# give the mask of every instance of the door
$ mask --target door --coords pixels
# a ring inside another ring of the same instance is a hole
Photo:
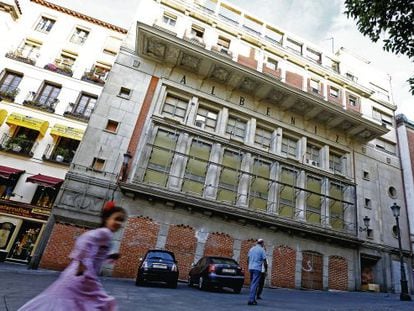
[[[301,287],[307,289],[323,290],[323,258],[321,254],[314,252],[302,252],[302,272]]]

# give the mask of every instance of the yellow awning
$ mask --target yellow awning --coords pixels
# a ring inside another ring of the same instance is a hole
[[[51,130],[50,134],[53,135],[63,137],[80,141],[83,138],[84,130],[79,129],[59,124],[55,124]]]
[[[0,109],[0,126],[2,125],[8,114],[8,112],[6,110],[2,109]]]
[[[6,121],[6,124],[19,126],[31,129],[38,131],[43,136],[44,136],[49,126],[49,122],[47,121],[16,113],[11,113],[8,117]]]

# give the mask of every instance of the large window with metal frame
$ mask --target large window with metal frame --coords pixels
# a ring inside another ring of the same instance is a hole
[[[344,198],[345,188],[342,184],[334,182],[330,182],[329,193],[329,216],[330,214],[329,225],[334,229],[344,229],[344,205],[345,207]]]
[[[271,163],[263,160],[259,158],[255,158],[253,163],[251,179],[250,184],[250,199],[249,206],[254,209],[262,211],[267,211],[268,200],[269,188],[272,184],[270,181],[270,177]]]
[[[278,214],[285,217],[294,218],[295,214],[296,198],[296,189],[295,189],[297,181],[298,172],[295,170],[286,167],[282,167],[280,172],[279,185],[279,199]]]
[[[198,108],[196,117],[195,122],[195,126],[196,126],[203,129],[214,132],[216,128],[218,116],[218,112],[214,111],[211,109],[200,105]]]
[[[262,127],[256,127],[255,136],[255,144],[267,150],[270,149],[271,145],[272,137],[272,132]]]
[[[236,137],[240,139],[245,140],[244,139],[246,135],[247,123],[244,121],[238,118],[233,116],[229,116],[227,123],[226,132],[228,134],[230,134],[230,137]]]
[[[238,187],[240,172],[241,165],[243,153],[229,149],[225,149],[224,151],[221,170],[219,180],[217,195],[217,200],[231,203],[235,203],[237,200]]]
[[[163,115],[166,115],[178,120],[183,121],[184,121],[188,105],[188,100],[182,98],[174,95],[172,94],[168,94],[165,100],[162,112]]]
[[[296,158],[297,157],[298,149],[298,139],[293,138],[285,136],[283,136],[282,139],[282,143],[281,150],[282,154]]]
[[[322,198],[321,194],[322,188],[322,179],[317,177],[308,175],[306,178],[306,188],[307,192],[305,193],[306,199],[306,221],[311,223],[315,223],[317,224],[321,223],[322,211]]]
[[[211,145],[197,139],[198,138],[193,138],[188,155],[184,176],[182,187],[182,192],[190,193],[198,195],[202,195],[204,190],[205,180],[208,168],[208,163],[210,155],[211,149]]]
[[[171,167],[178,138],[178,134],[174,132],[162,129],[158,129],[157,133],[153,143],[151,147],[151,151],[144,177],[144,182],[158,185],[163,187],[167,186],[168,179]]]

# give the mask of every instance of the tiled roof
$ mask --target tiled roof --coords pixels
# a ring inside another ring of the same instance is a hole
[[[107,28],[121,33],[126,34],[127,30],[118,26],[111,24],[76,11],[66,8],[50,2],[42,0],[31,0],[31,1],[36,3],[47,7],[67,14],[84,20]]]

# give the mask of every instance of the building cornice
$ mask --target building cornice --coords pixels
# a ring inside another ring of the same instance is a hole
[[[67,14],[94,24],[107,28],[120,33],[125,34],[127,33],[127,29],[122,28],[120,27],[101,20],[92,17],[81,13],[61,6],[47,1],[41,0],[30,0],[33,2],[60,12]]]

